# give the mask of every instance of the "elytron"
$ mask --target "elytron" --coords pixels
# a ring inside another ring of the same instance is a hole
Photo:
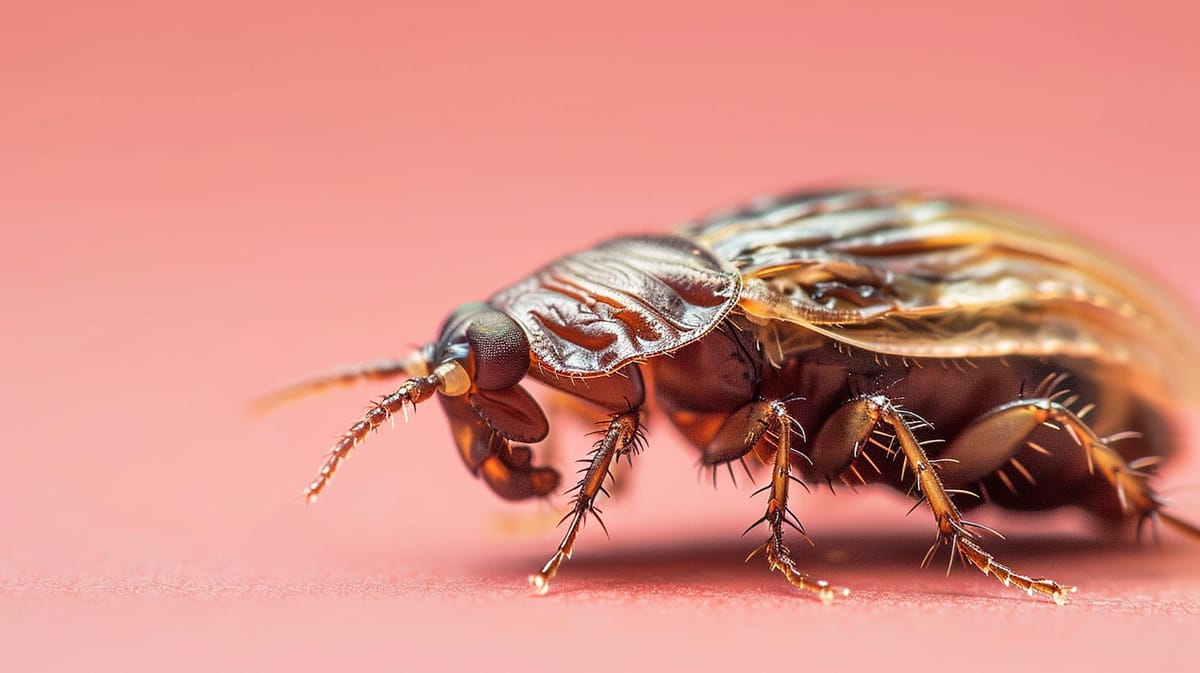
[[[506,500],[546,497],[560,489],[559,472],[538,463],[533,447],[551,433],[550,421],[524,385],[528,380],[582,400],[604,427],[573,490],[563,541],[530,583],[542,594],[573,551],[582,524],[593,511],[614,461],[641,451],[648,389],[660,410],[712,467],[748,460],[766,465],[765,541],[756,551],[793,586],[828,602],[848,591],[804,574],[793,559],[784,535],[809,539],[790,506],[792,484],[887,484],[909,495],[931,514],[937,537],[924,562],[945,546],[964,563],[1011,586],[1064,603],[1074,587],[1008,566],[985,549],[990,528],[965,519],[962,512],[984,504],[1023,511],[1077,506],[1104,520],[1165,523],[1200,538],[1200,528],[1175,516],[1151,485],[1156,467],[1179,449],[1179,410],[1200,400],[1197,344],[1190,319],[1159,289],[1091,247],[1034,220],[997,208],[920,192],[889,189],[848,189],[766,197],[685,225],[673,233],[617,238],[560,259],[478,303],[469,303],[452,312],[435,339],[406,359],[381,361],[313,378],[263,399],[264,408],[339,383],[404,376],[406,380],[376,403],[337,441],[306,494],[314,501],[353,449],[392,415],[436,397],[449,421],[455,444],[467,468]]]

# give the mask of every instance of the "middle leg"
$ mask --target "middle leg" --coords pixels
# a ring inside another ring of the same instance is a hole
[[[833,586],[825,581],[812,579],[797,567],[784,540],[784,525],[790,526],[806,541],[812,544],[801,524],[788,507],[789,488],[792,483],[803,484],[790,470],[793,455],[804,456],[792,447],[792,435],[797,432],[803,438],[803,431],[789,413],[784,402],[756,400],[745,405],[727,419],[704,451],[703,462],[713,467],[736,460],[753,450],[772,466],[771,481],[754,493],[769,492],[765,514],[747,528],[745,534],[764,523],[771,529],[767,541],[751,553],[746,561],[763,551],[771,570],[780,571],[790,584],[797,589],[814,594],[827,605],[837,597],[850,595],[848,589]]]

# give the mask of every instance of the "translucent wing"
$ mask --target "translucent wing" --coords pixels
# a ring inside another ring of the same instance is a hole
[[[732,265],[688,239],[678,236],[646,236],[615,239],[555,262],[492,297],[488,302],[517,321],[527,331],[536,366],[553,373],[568,376],[592,377],[611,373],[628,363],[673,350],[694,341],[713,329],[737,305],[742,277]]]
[[[1094,369],[1114,370],[1142,395],[1162,400],[1181,395],[1200,402],[1196,330],[1184,311],[1166,294],[1106,256],[1045,225],[996,209],[911,192],[872,190],[798,194],[758,201],[686,226],[683,233],[708,246],[739,269],[745,278],[740,306],[753,320],[793,322],[842,342],[881,353],[915,357],[956,358],[1022,355],[1088,362]]]

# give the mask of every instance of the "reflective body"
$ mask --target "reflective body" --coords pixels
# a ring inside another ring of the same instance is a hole
[[[987,530],[960,515],[983,501],[1029,511],[1073,504],[1106,518],[1162,519],[1193,535],[1198,529],[1167,513],[1151,485],[1151,469],[1176,449],[1175,409],[1200,397],[1195,336],[1185,315],[1159,291],[1096,252],[1012,213],[895,190],[847,190],[770,198],[687,225],[676,234],[615,239],[557,261],[482,302],[464,305],[447,320],[437,338],[408,361],[387,361],[303,383],[271,401],[362,377],[411,376],[396,392],[384,398],[340,439],[308,494],[314,499],[355,445],[403,406],[439,397],[465,465],[505,499],[545,496],[561,489],[557,471],[537,464],[534,445],[551,433],[551,422],[522,384],[527,377],[589,403],[606,426],[575,489],[564,541],[531,583],[542,592],[573,549],[580,525],[593,510],[613,460],[638,450],[649,379],[664,412],[713,468],[751,457],[771,468],[762,523],[770,532],[759,552],[796,587],[828,601],[843,591],[800,573],[783,538],[785,526],[804,531],[789,507],[789,483],[885,483],[921,498],[932,513],[939,537],[926,560],[943,544],[965,562],[1011,585],[1064,602],[1072,587],[1007,568],[981,547]]]

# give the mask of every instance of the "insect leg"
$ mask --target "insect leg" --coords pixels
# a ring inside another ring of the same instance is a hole
[[[767,507],[763,517],[749,527],[746,532],[763,523],[767,523],[770,528],[770,536],[765,544],[751,553],[747,560],[757,554],[760,550],[764,552],[770,568],[781,572],[792,586],[802,591],[811,592],[827,604],[833,601],[835,597],[849,595],[848,589],[832,586],[827,581],[811,579],[797,568],[783,539],[783,528],[785,524],[793,527],[806,541],[811,542],[799,522],[787,506],[788,492],[791,481],[801,482],[792,476],[790,464],[792,455],[791,440],[795,425],[783,402],[776,401],[769,403],[756,403],[746,407],[760,410],[759,418],[748,418],[750,426],[743,431],[752,447],[770,428],[778,433],[774,455],[771,483],[760,490],[769,490]]]
[[[1052,398],[1035,398],[1014,401],[992,410],[973,423],[956,437],[941,457],[949,460],[941,466],[942,476],[948,483],[963,484],[974,482],[995,472],[1005,478],[1001,469],[1010,463],[1031,482],[1034,477],[1012,457],[1027,444],[1030,434],[1043,425],[1059,429],[1084,451],[1088,473],[1101,475],[1113,488],[1123,512],[1143,520],[1158,517],[1185,532],[1200,536],[1195,526],[1162,511],[1164,504],[1150,485],[1151,474],[1142,468],[1153,466],[1154,458],[1146,459],[1146,465],[1128,462],[1112,445],[1121,436],[1102,437],[1076,412]],[[1045,448],[1030,444],[1036,451],[1045,452]]]
[[[999,562],[978,544],[979,534],[971,529],[977,526],[963,520],[958,509],[954,504],[936,469],[915,437],[905,416],[885,395],[871,395],[852,401],[851,405],[860,405],[862,410],[875,424],[882,423],[890,426],[895,435],[897,445],[905,460],[916,476],[916,488],[933,512],[938,529],[938,542],[949,546],[965,560],[986,574],[992,574],[1005,585],[1015,585],[1030,594],[1042,593],[1061,605],[1076,588],[1045,578],[1035,578],[1022,574]]]
[[[571,556],[580,529],[588,513],[596,513],[595,500],[600,493],[607,493],[604,487],[604,480],[609,477],[612,464],[615,458],[635,450],[640,442],[639,410],[632,409],[612,415],[604,435],[596,444],[591,457],[576,488],[571,510],[562,520],[570,520],[567,530],[557,549],[542,569],[529,577],[530,584],[538,594],[545,594],[549,589],[550,583],[563,562]]]
[[[595,407],[575,396],[568,394],[545,394],[538,399],[545,411],[547,416],[556,420],[560,428],[557,432],[551,433],[539,446],[539,453],[546,464],[557,464],[568,449],[565,439],[569,434],[562,431],[563,422],[578,423],[581,428],[593,426],[595,419]],[[608,492],[614,496],[626,492],[634,482],[632,478],[631,461],[614,461],[610,467],[613,477],[607,488]]]
[[[345,386],[368,380],[382,380],[404,375],[413,376],[423,376],[429,373],[419,355],[401,360],[397,359],[385,359],[372,362],[353,365],[313,376],[262,396],[252,402],[249,408],[252,414],[259,415],[267,413],[285,404],[301,398],[320,393],[334,387]]]

